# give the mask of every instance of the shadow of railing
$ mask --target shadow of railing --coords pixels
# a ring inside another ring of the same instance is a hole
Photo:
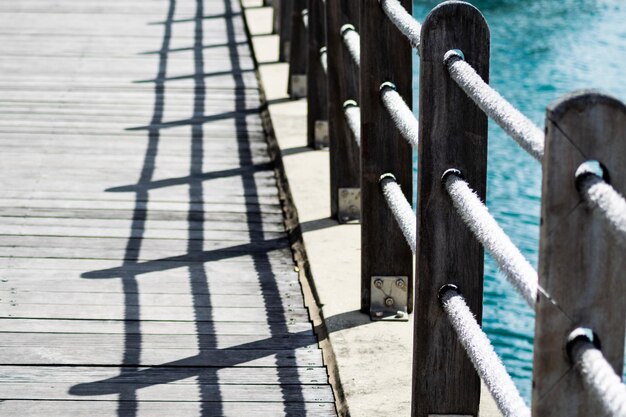
[[[166,98],[167,67],[177,0],[170,0],[161,48],[157,77],[153,80],[155,99],[150,125],[127,130],[147,130],[148,143],[138,184],[110,188],[109,192],[135,192],[135,205],[130,233],[122,266],[83,273],[82,278],[93,279],[120,278],[123,286],[125,309],[124,320],[125,344],[120,374],[116,377],[73,386],[69,394],[80,396],[119,394],[118,417],[135,417],[138,412],[137,390],[196,376],[198,382],[202,416],[223,415],[218,371],[259,358],[275,355],[278,379],[283,399],[284,416],[299,416],[306,413],[306,405],[299,384],[294,387],[294,372],[297,376],[298,363],[294,350],[316,344],[311,332],[290,333],[287,322],[288,313],[282,303],[276,301],[280,291],[272,266],[270,251],[289,248],[287,238],[265,239],[262,210],[246,209],[249,243],[204,251],[205,230],[204,189],[205,180],[240,176],[244,191],[244,204],[247,208],[260,206],[255,174],[264,169],[272,169],[268,164],[256,165],[253,161],[247,117],[260,110],[247,108],[245,100],[236,99],[234,111],[216,115],[205,115],[205,95],[204,24],[211,21],[205,18],[203,0],[196,0],[194,39],[194,74],[188,78],[194,80],[193,114],[190,119],[167,123],[163,119]],[[142,342],[138,279],[143,274],[181,267],[188,268],[199,354],[155,366],[141,368]],[[212,316],[211,291],[205,263],[244,255],[251,256],[261,290],[270,337],[265,339],[224,349],[218,349],[218,333]],[[149,192],[154,189],[181,185],[188,185],[189,208],[187,212],[188,232],[186,254],[146,261],[140,259],[148,215]],[[156,161],[162,129],[175,126],[191,126],[190,146],[191,156],[188,176],[159,180],[154,179]],[[205,162],[205,123],[232,118],[235,127],[239,168],[203,173]],[[226,17],[226,34],[233,80],[237,95],[245,98],[247,89],[240,60],[234,22]],[[241,13],[233,11],[233,0],[224,0],[224,16],[236,16]],[[242,350],[250,352],[244,356],[232,354]],[[285,343],[284,335],[290,335]]]

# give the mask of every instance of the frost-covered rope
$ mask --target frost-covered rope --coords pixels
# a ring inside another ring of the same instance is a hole
[[[357,145],[360,146],[361,138],[361,115],[360,108],[355,100],[348,100],[343,104],[344,113],[346,120],[348,126]]]
[[[301,14],[302,16],[302,22],[304,26],[304,27],[308,29],[308,9],[303,9]]]
[[[416,251],[416,216],[409,202],[408,202],[394,176],[388,173],[381,176],[380,181],[382,192],[391,211],[407,242],[414,254]]]
[[[465,223],[483,246],[487,249],[511,283],[521,294],[532,308],[535,304],[538,286],[538,278],[537,273],[490,214],[487,208],[469,186],[467,182],[460,177],[460,172],[456,170],[448,170],[444,175],[443,182],[457,211]]]
[[[381,99],[384,105],[402,136],[410,143],[413,148],[417,148],[418,142],[418,133],[419,127],[418,122],[412,111],[404,101],[397,91],[395,85],[389,82],[385,82],[380,86]]]
[[[611,185],[607,183],[599,176],[589,172],[584,172],[577,177],[578,189],[586,204],[600,214],[608,224],[608,228],[618,240],[622,247],[626,247],[626,200]]]
[[[584,335],[584,329],[576,329],[570,336],[570,342],[568,346],[568,350],[571,359],[582,378],[583,384],[588,391],[597,399],[599,404],[603,407],[605,416],[618,417],[626,417],[626,386],[622,383],[621,378],[617,375],[612,367],[603,356],[602,352],[595,347],[588,337]]]
[[[524,149],[536,159],[541,161],[544,153],[544,132],[507,101],[496,91],[488,85],[464,59],[462,52],[457,50],[451,50],[446,53],[444,61],[452,78],[475,103]]]
[[[440,299],[444,309],[457,335],[460,342],[466,351],[480,377],[488,388],[500,411],[506,417],[530,417],[530,410],[523,400],[509,375],[486,335],[481,329],[474,316],[456,287],[452,285],[447,285],[440,290]]]
[[[341,27],[340,31],[344,44],[353,60],[354,63],[358,66],[360,66],[360,36],[353,25],[347,24]]]
[[[325,74],[327,74],[328,70],[327,57],[327,49],[325,46],[320,49],[320,62],[322,67]]]
[[[412,47],[419,49],[421,28],[421,24],[412,17],[398,0],[379,0],[383,10],[393,24],[398,28],[400,32],[408,38]]]

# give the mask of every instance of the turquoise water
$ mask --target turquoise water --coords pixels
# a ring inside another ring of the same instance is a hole
[[[586,88],[598,88],[622,100],[626,100],[626,85],[623,81],[626,68],[626,3],[618,0],[484,0],[470,2],[482,11],[491,28],[491,85],[539,126],[544,127],[545,108],[550,102],[571,91]],[[533,265],[537,266],[541,181],[540,165],[523,151],[490,120],[488,164],[488,207],[502,227]],[[487,255],[485,273],[484,328],[524,397],[529,401],[531,391],[534,314],[506,281],[492,260]],[[414,15],[420,22],[439,1],[415,0]]]

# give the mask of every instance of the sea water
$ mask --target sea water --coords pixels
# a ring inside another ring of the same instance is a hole
[[[545,109],[549,103],[574,90],[594,88],[607,93],[626,102],[626,0],[478,0],[469,1],[481,10],[490,26],[491,34],[491,59],[490,84],[540,127],[544,127]],[[528,155],[494,123],[490,120],[489,131],[487,203],[489,210],[512,240],[536,268],[538,258],[541,179],[541,165]],[[529,401],[531,391],[534,314],[524,301],[506,281],[490,257],[486,255],[483,327],[523,396]],[[414,0],[414,16],[421,22],[438,1]],[[417,109],[419,61],[415,58],[415,104]]]

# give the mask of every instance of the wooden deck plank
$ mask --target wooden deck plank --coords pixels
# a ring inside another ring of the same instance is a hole
[[[154,401],[150,402],[140,402],[136,404],[114,401],[29,401],[7,400],[0,403],[0,414],[11,416],[54,417],[66,417],[70,414],[74,417],[114,416],[161,417],[171,417],[175,415],[182,415],[189,416],[205,414],[210,416],[239,417],[243,416],[256,417],[279,416],[288,415],[318,417],[336,416],[334,404],[326,403],[299,403],[243,402],[207,403]]]
[[[186,321],[142,321],[140,330],[126,329],[124,320],[86,320],[28,319],[0,318],[0,328],[3,333],[15,333],[19,332],[30,333],[88,333],[95,334],[99,333],[108,334],[166,334],[189,335],[213,335],[226,336],[231,335],[262,336],[267,338],[273,336],[278,337],[289,334],[309,335],[313,336],[313,332],[309,323],[290,322],[287,326],[278,329],[268,323],[250,322],[224,322],[214,323]]]

